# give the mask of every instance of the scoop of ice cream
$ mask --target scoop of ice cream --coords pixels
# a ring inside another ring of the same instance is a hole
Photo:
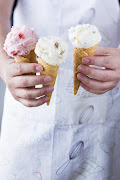
[[[63,63],[64,63],[65,59],[67,55],[68,47],[67,43],[58,37],[48,36],[50,37],[42,37],[39,39],[37,44],[36,45],[35,52],[38,57],[42,58],[45,62],[54,66],[58,66]]]
[[[75,27],[71,27],[69,30],[69,39],[72,43],[75,48],[82,48],[87,49],[94,46],[100,42],[101,40],[101,36],[99,31],[96,26],[87,24],[82,24],[84,25],[78,25]]]
[[[12,57],[17,56],[24,56],[29,54],[31,50],[35,49],[36,44],[38,40],[38,38],[36,34],[33,29],[31,29],[28,27],[24,26],[20,27],[21,28],[15,27],[14,26],[11,28],[11,32],[9,32],[7,36],[4,44],[4,48],[3,48],[7,53],[8,55]]]

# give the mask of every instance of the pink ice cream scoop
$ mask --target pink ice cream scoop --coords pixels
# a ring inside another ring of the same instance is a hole
[[[36,34],[33,29],[31,29],[28,27],[24,26],[20,27],[21,28],[15,27],[14,26],[11,28],[11,32],[9,32],[7,36],[4,44],[4,48],[3,48],[7,53],[8,55],[12,57],[17,56],[24,56],[29,54],[31,50],[35,49],[36,44],[38,40],[38,38]]]

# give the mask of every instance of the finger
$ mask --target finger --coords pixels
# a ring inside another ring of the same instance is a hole
[[[92,89],[86,85],[82,83],[80,83],[80,86],[86,90],[87,91],[91,93],[99,95],[102,94],[106,93],[108,91],[102,91],[98,90],[100,91]]]
[[[87,57],[82,59],[82,63],[86,65],[94,65],[104,67],[108,69],[116,69],[118,65],[118,62],[120,66],[120,62],[118,60],[117,56],[114,56],[114,59],[113,56],[90,56],[92,57]]]
[[[78,67],[78,71],[82,72],[81,73],[91,77],[91,78],[101,81],[113,81],[118,79],[120,77],[117,77],[117,74],[114,70],[100,69],[95,68],[86,66],[85,65],[81,65]]]
[[[80,73],[80,74],[77,75],[78,79],[85,85],[89,87],[94,90],[103,91],[107,91],[105,90],[111,89],[117,85],[117,83],[112,81],[106,82],[98,81],[86,76],[86,75]]]
[[[31,87],[36,86],[34,85],[45,84],[49,83],[53,80],[52,79],[50,76],[40,75],[39,76],[33,75],[27,75],[25,76],[19,76],[12,78],[12,82],[14,87],[18,88]]]
[[[34,99],[36,100],[33,99],[31,100],[27,100],[25,99],[19,98],[19,102],[21,102],[24,106],[29,107],[36,107],[42,105],[47,102],[49,101],[49,97],[45,96],[38,99]]]
[[[31,100],[32,99],[36,99],[34,98],[39,97],[47,94],[52,92],[54,89],[54,87],[52,86],[46,86],[42,88],[18,88],[16,89],[16,93],[19,98]]]
[[[41,72],[43,69],[41,65],[34,63],[11,63],[11,67],[10,70],[9,70],[12,77],[24,74],[31,73]]]
[[[114,56],[119,55],[118,49],[114,48],[104,47],[98,47],[95,52],[94,54],[95,56],[99,56],[103,55],[105,56],[112,55],[116,55]]]

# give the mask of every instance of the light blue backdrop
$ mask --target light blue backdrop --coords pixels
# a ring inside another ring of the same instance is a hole
[[[0,80],[0,130],[1,128],[1,123],[3,110],[4,100],[5,86],[5,85],[1,79]]]

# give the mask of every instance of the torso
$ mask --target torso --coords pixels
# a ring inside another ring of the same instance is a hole
[[[14,25],[19,26],[25,24],[30,27],[33,27],[39,36],[59,36],[68,42],[69,48],[68,56],[65,64],[61,66],[50,106],[48,107],[45,105],[35,108],[29,108],[25,107],[18,102],[14,100],[7,88],[6,92],[1,141],[3,145],[2,149],[11,163],[10,166],[1,166],[3,171],[10,180],[9,174],[15,174],[17,179],[25,179],[33,180],[35,175],[39,175],[39,179],[41,180],[41,176],[46,180],[59,180],[63,179],[68,180],[81,180],[86,179],[90,180],[97,179],[112,180],[112,176],[120,176],[119,170],[120,162],[118,158],[119,153],[120,125],[119,123],[120,115],[119,105],[120,101],[120,90],[119,85],[115,88],[107,93],[99,96],[89,93],[81,88],[76,96],[73,95],[72,68],[73,68],[72,57],[73,48],[68,38],[68,29],[72,26],[85,23],[95,24],[101,32],[102,40],[99,46],[117,47],[120,41],[119,30],[120,26],[119,5],[117,0],[104,0],[104,3],[100,0],[37,0],[19,0],[14,16]],[[84,150],[81,155],[70,161],[70,163],[66,169],[59,175],[59,168],[70,158],[71,148],[79,141],[84,141]],[[11,145],[9,149],[4,146],[5,142]],[[113,153],[116,160],[113,163]],[[8,152],[4,152],[6,148]],[[36,174],[32,173],[36,170]],[[2,178],[6,180],[3,175]],[[80,171],[84,168],[83,172]],[[112,166],[108,165],[112,163]],[[6,172],[6,167],[8,168]]]

